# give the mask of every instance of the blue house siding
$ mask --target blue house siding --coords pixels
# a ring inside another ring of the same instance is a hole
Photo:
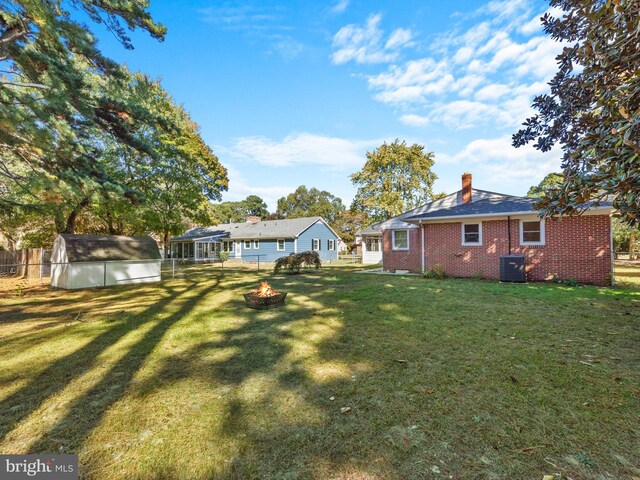
[[[294,252],[294,240],[290,238],[285,240],[285,249],[282,251],[277,250],[277,239],[259,239],[258,249],[255,249],[255,240],[251,239],[251,248],[247,249],[245,246],[244,240],[242,240],[242,259],[249,262],[258,260],[257,255],[260,255],[260,261],[273,262],[282,257]]]
[[[322,261],[335,261],[338,257],[337,244],[338,238],[323,222],[318,221],[302,233],[299,237],[297,243],[297,252],[312,251],[312,239],[320,239],[320,248],[317,250]],[[328,240],[330,239],[334,240],[334,250],[328,250]]]

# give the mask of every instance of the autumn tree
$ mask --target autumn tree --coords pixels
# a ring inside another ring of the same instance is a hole
[[[563,11],[563,16],[555,17],[548,13],[541,17],[545,32],[555,40],[568,44],[557,58],[559,69],[549,84],[551,92],[534,97],[533,106],[539,113],[523,122],[523,128],[513,136],[513,144],[516,148],[531,142],[540,151],[547,151],[557,144],[563,148],[563,183],[535,204],[544,215],[576,214],[592,203],[610,198],[626,223],[634,224],[640,220],[640,98],[640,30],[637,25],[640,14],[640,2],[624,0],[551,0],[550,5]]]
[[[349,209],[342,212],[335,218],[332,226],[336,232],[347,246],[347,250],[350,251],[354,248],[356,233],[363,228],[371,223],[367,215],[363,212]]]
[[[256,195],[251,195],[240,201],[228,201],[210,205],[209,208],[214,223],[235,223],[244,222],[248,216],[256,216],[262,219],[268,219],[270,214],[268,213],[266,202],[260,197]]]
[[[278,200],[276,214],[281,218],[295,218],[315,216],[322,216],[328,223],[332,224],[334,220],[345,208],[341,199],[326,191],[320,191],[314,187],[310,189],[303,185],[297,188],[294,192]]]
[[[424,152],[424,146],[416,144],[409,146],[403,141],[396,140],[390,144],[385,143],[372,152],[366,152],[367,160],[361,171],[351,175],[351,181],[358,189],[354,199],[352,208],[366,213],[373,222],[384,220],[400,214],[405,211],[430,201],[434,198],[432,187],[437,177],[432,170],[435,159],[433,152]]]

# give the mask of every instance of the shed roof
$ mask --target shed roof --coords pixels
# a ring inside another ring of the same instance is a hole
[[[63,238],[68,262],[123,260],[161,259],[159,248],[155,240],[148,236],[130,236],[59,234]]]
[[[309,217],[273,220],[268,221],[222,224],[209,227],[200,227],[192,229],[184,234],[177,237],[173,237],[170,241],[177,241],[194,240],[215,235],[227,234],[230,239],[262,239],[295,238],[319,221],[326,223],[319,215],[314,217]]]

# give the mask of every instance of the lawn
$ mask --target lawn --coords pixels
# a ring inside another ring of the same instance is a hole
[[[518,285],[476,280],[427,280],[412,276],[389,276],[355,273],[352,266],[340,266],[298,276],[269,277],[274,287],[290,292],[285,307],[267,312],[245,309],[241,294],[254,288],[267,272],[228,270],[223,277],[211,267],[195,269],[192,274],[160,284],[65,292],[40,288],[6,292],[0,299],[0,453],[50,452],[79,453],[82,478],[93,479],[475,479],[536,478],[555,473],[557,479],[640,478],[640,290],[627,287],[615,289],[538,284]]]

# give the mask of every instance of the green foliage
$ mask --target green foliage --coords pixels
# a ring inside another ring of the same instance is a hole
[[[218,259],[221,263],[225,264],[224,263],[229,260],[230,256],[230,254],[231,253],[222,251],[218,253]]]
[[[437,177],[432,170],[434,163],[434,152],[424,152],[424,146],[414,144],[409,147],[406,142],[397,140],[390,144],[385,143],[372,152],[367,152],[367,160],[363,168],[360,172],[351,175],[352,182],[358,189],[351,208],[364,212],[375,222],[387,219],[400,214],[407,210],[434,199],[432,187]]]
[[[161,128],[172,128],[146,104],[138,100],[129,72],[123,67],[104,57],[97,48],[96,39],[84,25],[73,19],[72,13],[77,10],[95,22],[104,24],[126,48],[132,48],[124,26],[146,30],[155,38],[164,39],[165,28],[151,19],[145,1],[85,0],[75,2],[47,2],[27,0],[3,2],[0,12],[0,97],[0,174],[18,183],[28,192],[28,182],[8,166],[8,162],[21,162],[31,169],[51,175],[53,179],[77,186],[93,183],[100,185],[117,184],[97,162],[101,154],[101,137],[107,136],[130,149],[154,155],[153,144],[139,132],[144,124],[153,124]],[[6,208],[19,204],[29,206],[38,205],[34,198],[16,198],[9,200],[2,196],[0,202]],[[119,184],[125,194],[128,190],[125,185]]]
[[[328,222],[332,224],[334,220],[345,208],[342,200],[326,191],[321,191],[315,188],[308,189],[303,185],[297,188],[294,192],[278,200],[276,214],[280,218],[297,218],[315,216],[321,216]]]
[[[640,240],[640,228],[637,226],[632,227],[622,221],[618,218],[614,217],[612,220],[613,246],[614,252],[628,252],[640,250],[640,246],[636,243]]]
[[[555,189],[559,188],[562,184],[564,180],[564,175],[561,173],[555,173],[553,172],[546,175],[542,181],[537,185],[530,187],[527,193],[527,197],[534,198],[541,198],[547,196],[547,192],[550,192]]]
[[[448,277],[444,267],[442,264],[436,264],[432,269],[428,270],[423,273],[423,277],[427,279],[444,279]]]
[[[371,223],[367,216],[364,212],[351,210],[349,209],[342,212],[335,218],[331,226],[336,232],[347,246],[347,250],[350,251],[355,247],[355,238],[357,232]]]
[[[321,266],[321,261],[318,253],[311,251],[296,253],[298,254],[293,253],[287,256],[279,258],[276,262],[274,268],[274,274],[277,274],[284,270],[286,273],[293,274],[300,273],[301,268],[312,268],[319,269]]]
[[[605,1],[595,0],[551,0],[550,5],[563,11],[564,15],[556,19],[547,13],[543,18],[544,30],[554,39],[568,44],[557,58],[559,69],[550,83],[550,94],[536,96],[532,105],[539,113],[525,121],[522,129],[513,136],[513,145],[518,147],[534,141],[534,147],[542,151],[548,151],[556,144],[560,144],[564,152],[563,167],[565,179],[562,185],[535,204],[544,214],[551,215],[576,213],[588,206],[588,202],[611,199],[625,223],[636,224],[640,219],[640,77],[638,70],[640,59],[640,30],[637,25],[640,14],[640,2],[624,0]]]
[[[269,213],[267,209],[267,205],[261,197],[255,195],[251,195],[244,200],[236,202],[227,201],[216,204],[211,204],[209,208],[214,224],[227,223],[238,223],[245,222],[247,216],[256,216],[265,219],[269,217]]]

